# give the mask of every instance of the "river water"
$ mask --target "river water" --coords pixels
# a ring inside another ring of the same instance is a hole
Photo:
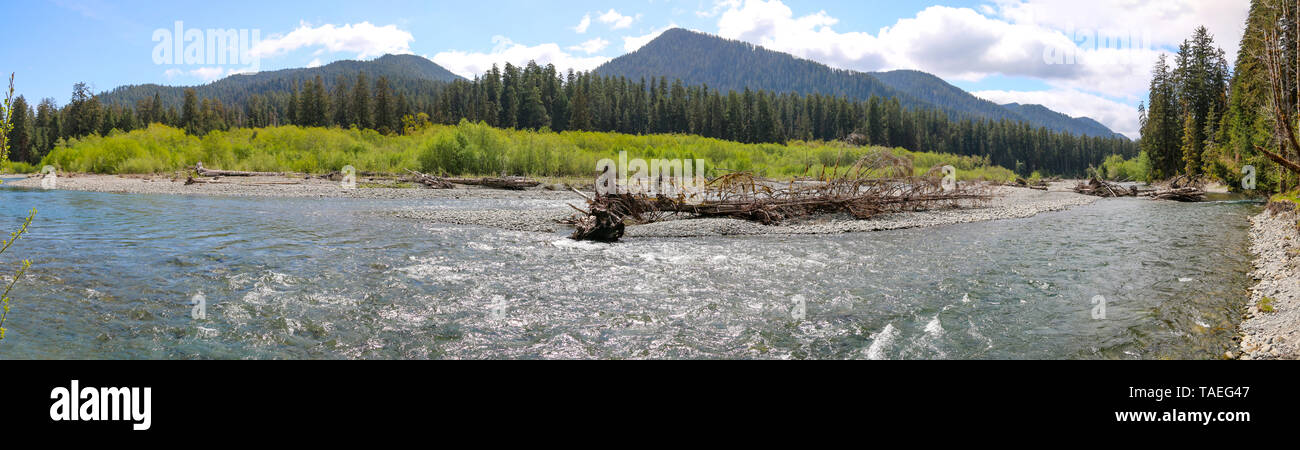
[[[72,359],[307,358],[839,358],[922,359],[1214,358],[1230,349],[1249,286],[1248,219],[1259,206],[1234,202],[1183,204],[1133,199],[1104,199],[1095,204],[1029,218],[918,229],[836,235],[627,240],[613,245],[570,242],[560,233],[519,232],[388,218],[381,212],[404,207],[517,208],[542,206],[539,201],[400,201],[238,198],[135,195],[0,188],[0,231],[11,232],[31,207],[41,210],[29,233],[0,261],[8,275],[16,257],[32,259],[32,270],[16,286],[0,358]]]

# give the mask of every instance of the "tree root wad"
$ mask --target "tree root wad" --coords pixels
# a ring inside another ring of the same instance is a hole
[[[792,219],[822,214],[847,214],[857,219],[867,219],[880,214],[982,204],[991,199],[992,193],[988,185],[981,183],[958,183],[954,180],[943,181],[941,168],[936,168],[922,176],[912,176],[911,163],[886,151],[867,155],[838,176],[821,177],[817,180],[782,182],[760,178],[750,173],[738,172],[715,178],[690,197],[680,193],[675,197],[662,193],[607,193],[592,198],[580,193],[587,201],[588,210],[578,209],[579,216],[569,222],[577,227],[572,239],[611,242],[623,237],[625,222],[650,223],[672,216],[733,218],[771,225]]]
[[[594,200],[589,206],[590,211],[583,211],[587,216],[577,218],[574,223],[575,231],[569,238],[576,240],[587,240],[601,242],[615,242],[622,238],[626,229],[623,219],[608,209],[608,205]]]

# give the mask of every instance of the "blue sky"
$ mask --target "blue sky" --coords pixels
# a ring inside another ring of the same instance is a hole
[[[10,44],[0,48],[0,72],[16,72],[18,92],[31,100],[48,97],[65,104],[74,82],[85,81],[101,91],[128,84],[194,85],[248,68],[242,64],[155,64],[155,30],[172,30],[179,20],[187,30],[230,29],[258,30],[260,71],[323,64],[342,59],[369,59],[387,52],[421,54],[462,75],[471,75],[494,62],[521,62],[531,59],[584,70],[635,48],[673,25],[755,43],[842,68],[857,70],[916,69],[934,73],[962,88],[998,102],[1040,103],[1073,116],[1088,115],[1117,130],[1136,137],[1136,105],[1145,95],[1146,78],[1155,55],[1169,51],[1197,25],[1206,24],[1234,57],[1248,2],[1171,0],[1133,5],[1129,0],[1103,0],[1088,3],[1060,0],[1002,0],[940,1],[658,0],[541,2],[537,1],[233,1],[211,2],[181,1],[36,0],[7,4]],[[1075,64],[1045,64],[1044,49],[1057,49],[1105,58],[1080,58]],[[1085,38],[1102,34],[1140,37],[1109,48]]]

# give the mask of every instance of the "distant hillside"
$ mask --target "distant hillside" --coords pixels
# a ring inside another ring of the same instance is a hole
[[[928,73],[910,70],[868,73],[837,69],[812,61],[742,42],[680,28],[667,31],[638,50],[610,61],[594,70],[598,75],[623,76],[633,79],[665,77],[680,80],[689,85],[706,84],[714,89],[735,90],[752,89],[842,96],[862,100],[871,96],[896,97],[905,107],[938,109],[957,117],[970,117],[1000,120],[1024,121],[1036,126],[1082,135],[1110,137],[1118,135],[1091,119],[1074,119],[1039,106],[1035,108],[1019,105],[1010,108],[979,98]]]
[[[381,76],[388,78],[396,91],[412,96],[434,92],[442,83],[463,79],[426,58],[413,55],[386,55],[371,61],[338,61],[321,67],[288,69],[250,74],[238,74],[204,85],[194,87],[199,98],[216,98],[227,104],[242,104],[252,95],[282,95],[292,90],[293,85],[321,76],[329,90],[341,75],[351,83],[359,73],[364,72],[372,83]],[[179,107],[183,101],[185,87],[146,84],[120,87],[99,96],[103,103],[133,106],[138,100],[153,98],[156,92],[166,106]]]
[[[887,72],[874,72],[870,74],[894,89],[935,106],[944,109],[996,120],[1002,119],[1023,120],[1020,116],[995,103],[979,98],[931,74],[913,70],[898,70]]]
[[[1017,114],[1028,122],[1042,125],[1051,129],[1069,132],[1082,135],[1104,137],[1125,137],[1111,130],[1095,120],[1086,117],[1074,118],[1037,104],[1025,105],[1012,103],[1001,106]]]
[[[885,97],[897,97],[904,106],[929,106],[924,102],[918,101],[888,86],[869,74],[831,68],[823,64],[767,49],[747,43],[678,28],[666,31],[640,49],[610,61],[595,69],[596,74],[604,76],[623,76],[633,80],[665,77],[669,80],[679,79],[689,85],[707,84],[711,89],[742,91],[746,88],[778,92],[817,93],[865,99],[873,95]]]

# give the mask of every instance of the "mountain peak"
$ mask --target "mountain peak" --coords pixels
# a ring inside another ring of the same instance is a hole
[[[464,79],[422,56],[407,54],[387,54],[378,58],[366,61],[352,60],[335,61],[322,66],[309,68],[295,68],[234,75],[204,85],[188,86],[130,85],[117,88],[100,96],[101,101],[107,104],[135,105],[137,101],[158,95],[164,104],[174,106],[182,103],[185,89],[195,89],[199,97],[218,98],[227,103],[243,103],[253,95],[290,91],[293,85],[320,77],[328,89],[332,89],[339,78],[353,79],[362,71],[372,80],[385,76],[392,84],[410,92],[435,92],[437,84]]]
[[[847,97],[856,100],[866,100],[873,96],[898,99],[903,107],[941,110],[953,116],[1028,122],[1033,125],[1075,134],[1110,137],[1117,134],[1094,121],[1081,121],[1045,108],[1007,107],[979,98],[931,74],[915,70],[898,70],[868,73],[833,68],[821,63],[736,40],[683,28],[671,28],[637,50],[607,62],[594,70],[598,75],[621,76],[631,79],[680,79],[686,84],[707,86],[723,91],[764,90],[780,93],[817,94]]]

